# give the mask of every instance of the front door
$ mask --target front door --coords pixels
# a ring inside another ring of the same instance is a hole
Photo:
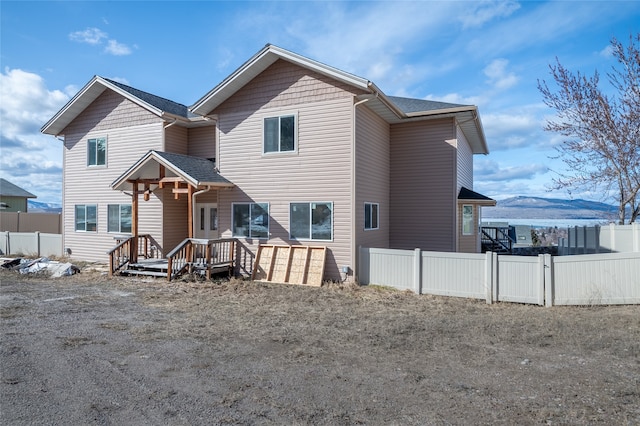
[[[195,237],[203,239],[218,239],[218,211],[217,204],[213,203],[196,203],[196,228]]]

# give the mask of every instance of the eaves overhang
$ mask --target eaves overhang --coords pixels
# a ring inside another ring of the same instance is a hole
[[[275,62],[281,59],[317,72],[326,76],[364,90],[369,91],[370,82],[366,79],[354,75],[303,56],[271,44],[267,45],[189,108],[195,114],[204,115],[208,114]]]
[[[48,121],[41,129],[41,133],[57,136],[81,113],[106,90],[110,89],[144,108],[154,114],[160,117],[165,115],[162,110],[142,100],[105,79],[99,76],[94,76],[79,92]]]

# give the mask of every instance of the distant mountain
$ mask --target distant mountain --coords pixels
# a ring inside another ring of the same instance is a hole
[[[482,212],[483,219],[497,218],[506,219],[581,219],[616,220],[617,216],[617,207],[609,204],[579,199],[572,200],[536,197],[518,196],[498,201],[496,207],[483,207]]]
[[[56,213],[61,213],[62,209],[61,204],[53,203],[47,203],[39,202],[29,199],[28,202],[28,212],[32,212],[37,213],[37,212]]]

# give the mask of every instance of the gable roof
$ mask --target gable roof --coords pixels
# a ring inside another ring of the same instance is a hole
[[[0,178],[0,196],[14,197],[33,198],[37,198],[37,196],[27,191],[8,181],[3,178]]]
[[[206,158],[196,157],[186,155],[150,150],[125,172],[120,176],[111,184],[111,188],[117,190],[129,190],[128,180],[151,179],[157,179],[159,174],[157,165],[164,165],[168,178],[170,174],[181,178],[193,186],[197,187],[201,186],[234,187],[232,183],[220,175],[215,169],[214,163]]]
[[[311,70],[365,91],[366,94],[358,96],[358,100],[366,100],[368,107],[390,124],[405,122],[455,117],[467,139],[474,154],[488,154],[488,150],[483,129],[476,106],[390,96],[385,95],[374,83],[366,79],[313,60],[268,43],[267,45],[189,108],[194,113],[205,116],[211,112],[271,65],[280,59]]]
[[[189,111],[186,106],[131,87],[99,76],[94,76],[72,99],[41,128],[42,133],[58,136],[64,129],[70,123],[106,90],[112,90],[156,115],[163,118],[167,118],[187,120],[196,116]]]

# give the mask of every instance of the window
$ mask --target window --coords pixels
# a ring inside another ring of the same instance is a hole
[[[364,230],[373,230],[378,229],[379,217],[379,203],[371,203],[365,202],[364,207],[364,212],[365,216],[364,221]]]
[[[80,231],[95,232],[97,229],[97,205],[75,205],[75,230]]]
[[[296,115],[284,115],[284,116],[265,118],[264,121],[264,153],[291,152],[296,150]]]
[[[108,232],[131,233],[132,225],[132,208],[130,204],[110,204],[108,207]]]
[[[218,214],[217,207],[212,207],[208,209],[209,213],[208,222],[208,230],[218,230]],[[205,217],[207,209],[203,207],[200,210],[200,230],[205,230],[205,223],[207,223]]]
[[[87,166],[95,166],[106,165],[106,151],[107,145],[106,138],[95,138],[91,139],[88,139],[88,151]]]
[[[475,232],[474,228],[475,228],[474,224],[473,215],[473,205],[463,205],[462,218],[462,231],[463,235],[473,235]]]
[[[329,202],[316,202],[312,203],[290,203],[290,239],[307,240],[323,240],[328,241],[332,240],[332,215],[333,205]]]
[[[259,238],[268,238],[269,234],[269,203],[248,203],[246,204],[233,204],[232,209],[232,233],[234,237]]]

